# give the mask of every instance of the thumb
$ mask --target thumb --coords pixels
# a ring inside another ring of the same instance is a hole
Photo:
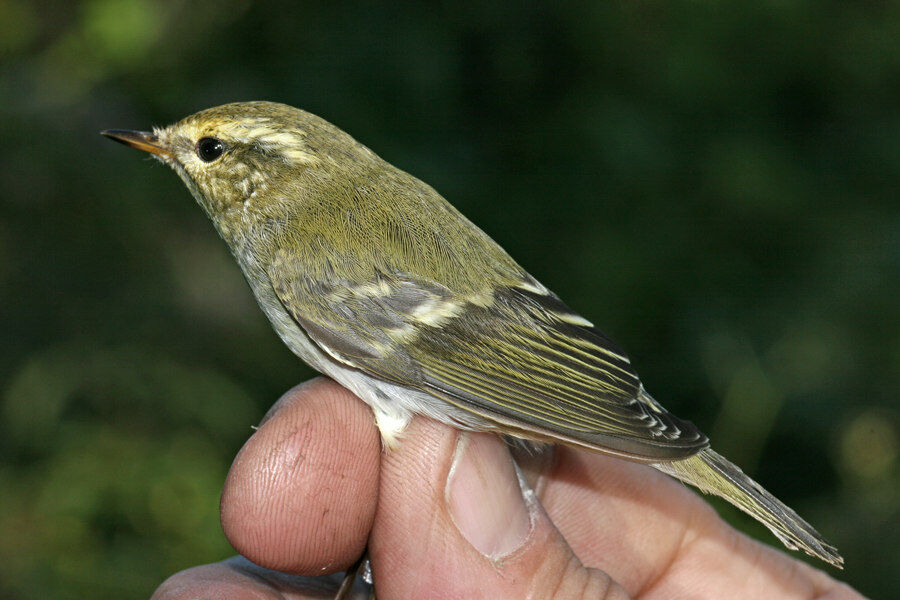
[[[584,568],[549,519],[534,495],[520,480],[507,446],[495,435],[460,432],[424,418],[413,421],[399,449],[388,453],[383,462],[379,503],[369,545],[374,576],[379,598],[556,598],[561,600],[587,598],[627,598],[625,592],[603,572]]]

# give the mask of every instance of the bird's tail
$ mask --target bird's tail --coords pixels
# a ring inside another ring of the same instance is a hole
[[[790,508],[778,500],[729,461],[708,448],[686,459],[652,464],[658,469],[707,493],[722,497],[762,523],[791,550],[800,549],[841,569],[844,562],[836,548],[823,539],[821,535]]]

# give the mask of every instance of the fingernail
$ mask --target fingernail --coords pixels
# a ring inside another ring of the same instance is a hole
[[[528,538],[532,527],[531,514],[511,456],[504,444],[494,436],[486,434],[473,434],[462,432],[459,437],[445,492],[452,519],[460,532],[477,551],[493,560],[501,558],[520,548]]]

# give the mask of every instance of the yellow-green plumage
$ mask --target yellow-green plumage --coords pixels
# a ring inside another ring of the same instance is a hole
[[[560,442],[650,464],[708,493],[718,494],[765,524],[785,543],[840,567],[842,558],[810,525],[710,448],[706,437],[688,422],[671,415],[645,391],[624,352],[527,273],[494,242],[426,184],[387,163],[333,125],[309,113],[280,104],[255,102],[231,104],[203,111],[153,133],[107,132],[111,137],[154,153],[178,172],[231,248],[260,304],[287,345],[312,366],[342,383],[371,405],[387,445],[394,445],[412,414],[423,414],[463,428],[496,431],[526,439]]]

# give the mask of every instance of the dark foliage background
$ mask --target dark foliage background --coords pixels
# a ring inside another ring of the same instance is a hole
[[[547,284],[629,350],[649,389],[670,408],[703,426],[721,450],[804,515],[844,552],[848,568],[839,575],[869,595],[887,597],[900,588],[900,475],[898,471],[900,372],[900,4],[889,2],[727,2],[457,3],[441,8],[423,3],[97,0],[80,3],[0,1],[0,333],[0,597],[17,599],[146,597],[168,573],[231,553],[217,523],[217,497],[231,458],[268,406],[286,389],[312,374],[278,342],[214,232],[173,173],[97,136],[103,127],[146,128],[228,100],[271,99],[301,106],[334,121],[389,160],[431,183]],[[728,520],[775,546],[776,539],[724,506]]]

